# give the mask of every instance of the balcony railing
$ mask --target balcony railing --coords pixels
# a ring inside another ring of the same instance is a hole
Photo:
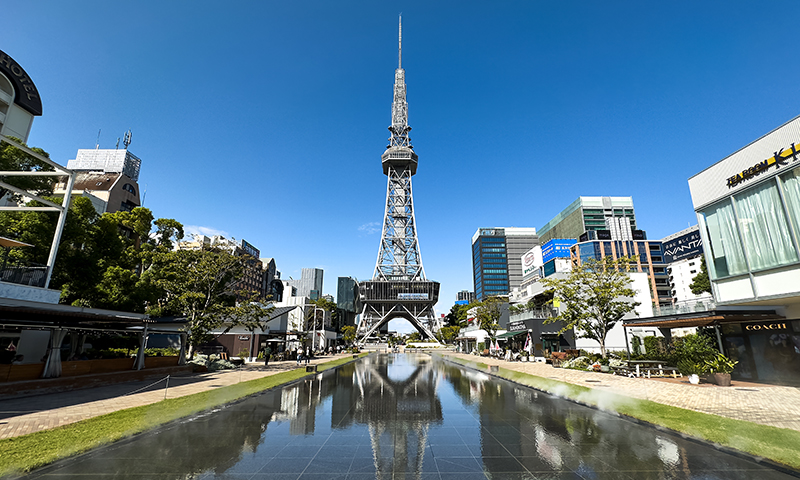
[[[43,265],[32,263],[16,263],[3,265],[0,271],[0,281],[10,283],[39,287],[44,287],[47,274],[47,267]]]
[[[511,314],[509,320],[510,322],[518,321],[522,321],[528,319],[545,319],[550,318],[556,316],[556,313],[554,309],[547,307],[542,308],[536,308],[522,312],[518,313]]]
[[[672,305],[660,306],[655,305],[653,308],[653,316],[665,316],[691,313],[709,311],[716,309],[716,304],[713,299],[703,299],[699,300],[692,300],[680,302]]]

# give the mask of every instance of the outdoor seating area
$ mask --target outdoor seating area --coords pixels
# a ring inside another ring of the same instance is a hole
[[[610,367],[611,372],[616,375],[623,375],[631,377],[644,377],[648,378],[667,377],[677,378],[683,376],[680,372],[677,367],[669,366],[663,362],[647,360],[633,360],[627,361],[622,365],[618,366]]]

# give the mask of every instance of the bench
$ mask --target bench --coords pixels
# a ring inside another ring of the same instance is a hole
[[[615,375],[623,375],[631,377],[639,377],[646,376],[647,378],[658,377],[665,377],[670,376],[674,378],[683,377],[676,367],[658,365],[652,366],[643,366],[640,364],[629,365],[610,368]]]

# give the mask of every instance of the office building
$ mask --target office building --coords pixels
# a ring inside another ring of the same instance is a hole
[[[322,294],[324,270],[316,268],[302,268],[300,280],[289,279],[289,284],[296,288],[296,296],[304,297],[308,297],[313,300],[316,300],[320,298]]]
[[[561,212],[539,229],[539,237],[541,242],[546,242],[552,239],[578,239],[584,232],[599,230],[614,231],[620,234],[622,230],[636,231],[636,222],[632,197],[581,196]],[[607,223],[609,218],[626,218],[627,222],[618,220]]]
[[[474,290],[476,299],[482,301],[490,296],[507,295],[514,288],[519,287],[522,281],[522,256],[540,242],[535,228],[497,227],[478,229],[472,238],[472,255]]]
[[[274,302],[281,302],[283,297],[283,284],[280,279],[280,272],[277,270],[274,258],[260,258],[263,270],[263,284],[262,288],[265,293],[265,298]]]
[[[471,291],[465,290],[457,292],[456,304],[465,304],[463,305],[469,304],[475,301],[475,293]]]
[[[42,115],[42,106],[38,91],[30,77],[18,63],[4,52],[0,50],[0,134],[19,138],[26,144],[34,118]]]

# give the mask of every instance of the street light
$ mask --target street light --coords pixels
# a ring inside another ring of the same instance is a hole
[[[306,307],[313,306],[314,308],[314,317],[312,331],[313,331],[312,336],[312,343],[311,347],[312,349],[312,354],[316,349],[316,334],[317,316],[316,314],[317,310],[321,310],[323,313],[323,324],[324,322],[324,315],[325,309],[324,309],[314,304],[310,305],[306,305]]]

